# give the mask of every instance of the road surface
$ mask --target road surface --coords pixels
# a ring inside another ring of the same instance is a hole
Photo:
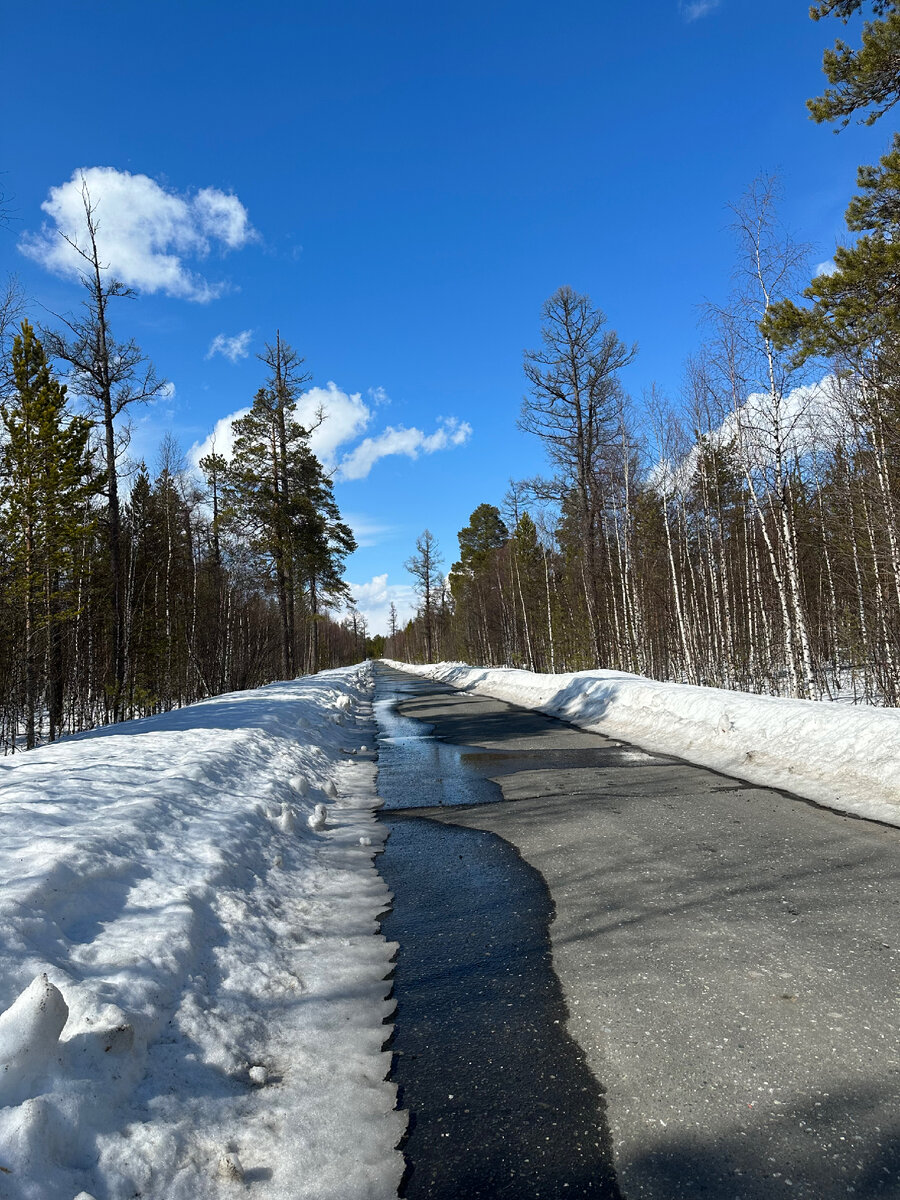
[[[689,1196],[725,1200],[823,1200],[845,1197],[900,1198],[900,1055],[898,1051],[898,956],[900,952],[900,831],[842,816],[774,791],[753,787],[675,759],[663,758],[503,702],[472,695],[379,666],[378,692],[383,708],[394,696],[399,714],[434,727],[431,752],[414,754],[404,775],[403,754],[382,755],[383,770],[416,805],[415,817],[498,835],[547,884],[552,962],[568,1015],[567,1030],[606,1097],[599,1111],[611,1146],[618,1188],[627,1200],[677,1200]],[[459,780],[444,783],[448,747],[472,782],[472,807]],[[499,786],[503,800],[485,804],[487,780]]]

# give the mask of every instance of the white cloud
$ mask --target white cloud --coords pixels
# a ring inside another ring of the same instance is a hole
[[[427,435],[417,428],[395,427],[389,426],[377,436],[364,439],[340,464],[340,477],[346,480],[355,480],[367,477],[374,464],[382,458],[393,455],[403,455],[417,460],[421,452],[427,454],[465,444],[472,432],[472,427],[466,422],[460,422],[453,418],[445,418],[433,434]]]
[[[464,444],[473,432],[471,426],[454,418],[444,418],[435,432],[429,435],[416,428],[389,427],[373,437],[367,437],[341,459],[339,449],[356,440],[372,420],[372,409],[364,403],[360,393],[345,393],[332,381],[323,388],[311,388],[301,396],[297,406],[298,419],[309,427],[314,426],[320,408],[325,420],[311,433],[310,446],[328,470],[337,469],[341,480],[364,479],[378,460],[391,455],[402,455],[415,459],[421,454],[429,454]],[[249,408],[243,408],[218,420],[213,430],[202,442],[195,443],[188,452],[188,459],[195,464],[214,449],[229,460],[233,452],[232,422],[249,412]]]
[[[227,358],[233,363],[249,356],[249,344],[254,330],[245,330],[231,337],[224,334],[218,334],[212,339],[205,359],[210,359],[218,353]]]
[[[85,263],[60,234],[65,234],[83,246],[88,238],[81,189],[86,185],[93,206],[100,257],[109,274],[129,286],[149,293],[160,292],[183,299],[206,302],[223,293],[226,283],[212,283],[185,264],[187,258],[206,259],[215,246],[221,250],[237,250],[256,237],[245,208],[235,195],[208,187],[188,196],[167,190],[148,176],[102,166],[76,170],[68,181],[51,189],[41,208],[52,218],[38,233],[25,233],[19,243],[19,250],[51,271],[66,276],[78,276]]]
[[[345,512],[343,516],[345,521],[350,525],[359,548],[367,548],[379,544],[385,537],[394,534],[396,527],[379,523],[363,514],[349,513]]]
[[[682,0],[680,7],[682,14],[686,21],[690,22],[701,18],[707,15],[719,7],[721,0]]]
[[[187,455],[188,460],[196,467],[202,458],[213,452],[221,455],[230,462],[234,449],[233,423],[251,411],[248,406],[226,416],[217,421],[211,433],[201,442],[195,442],[190,448]]]
[[[393,601],[398,613],[398,625],[402,629],[410,619],[415,616],[418,602],[414,589],[409,585],[388,585],[388,573],[372,577],[367,583],[349,583],[351,593],[354,598],[356,608],[366,617],[370,635],[389,633],[390,605]]]
[[[247,212],[235,195],[212,188],[206,188],[199,191],[191,202],[197,221],[205,236],[222,242],[230,249],[239,249],[254,236]]]
[[[317,414],[321,408],[324,420],[312,433],[310,440],[311,448],[328,470],[335,466],[337,448],[357,438],[371,421],[371,411],[363,401],[360,393],[349,394],[339,389],[334,382],[329,381],[325,388],[315,387],[304,393],[297,405],[298,418],[308,429],[317,422]]]
[[[815,383],[795,388],[781,398],[777,407],[767,393],[751,393],[736,412],[727,413],[719,427],[710,432],[710,439],[715,445],[734,444],[740,461],[755,471],[765,471],[772,467],[779,449],[783,455],[804,457],[824,448],[835,445],[846,432],[846,399],[840,398],[834,377],[829,375]],[[658,463],[652,473],[653,484],[660,493],[669,494],[674,490],[688,488],[698,466],[698,450],[694,445],[683,460],[675,465],[668,461]]]
[[[391,399],[383,387],[378,386],[376,387],[367,389],[367,394],[371,402],[376,406],[387,405],[391,403]]]
[[[835,273],[837,268],[835,263],[831,258],[817,265],[814,272],[815,276],[827,275],[829,276]]]

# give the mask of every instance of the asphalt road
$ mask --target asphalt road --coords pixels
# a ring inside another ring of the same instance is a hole
[[[606,1090],[606,1117],[619,1188],[626,1200],[642,1200],[876,1197],[900,1199],[900,1054],[898,1050],[898,956],[900,952],[900,831],[844,817],[774,791],[749,786],[674,759],[662,758],[503,702],[466,694],[379,667],[382,696],[395,680],[405,694],[398,711],[432,726],[435,739],[458,750],[464,770],[500,785],[503,801],[460,806],[443,802],[442,784],[426,783],[437,772],[425,762],[410,778],[419,816],[494,833],[515,849],[549,888],[552,962],[568,1013],[567,1031],[582,1050],[589,1070]]]

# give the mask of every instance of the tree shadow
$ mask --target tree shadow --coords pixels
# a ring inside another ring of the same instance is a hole
[[[859,1200],[896,1200],[900,1195],[900,1122],[896,1115],[896,1096],[884,1088],[851,1084],[819,1101],[801,1098],[779,1110],[777,1119],[762,1121],[752,1137],[742,1125],[715,1137],[699,1131],[689,1136],[657,1133],[639,1153],[618,1164],[624,1192],[655,1200],[777,1200],[782,1197],[794,1200],[830,1200],[851,1196]],[[877,1138],[862,1139],[857,1130],[878,1127]],[[852,1153],[834,1153],[834,1147],[856,1142]]]

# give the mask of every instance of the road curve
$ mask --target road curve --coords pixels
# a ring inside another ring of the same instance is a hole
[[[505,803],[419,809],[418,815],[497,833],[544,877],[556,909],[551,932],[553,964],[569,1009],[569,1029],[604,1088],[618,1183],[626,1200],[753,1200],[900,1197],[900,1065],[897,992],[900,949],[900,831],[841,816],[780,793],[745,785],[702,768],[650,754],[515,706],[396,673],[415,694],[400,706],[401,714],[430,723],[437,739],[476,749],[466,763],[501,786]]]

